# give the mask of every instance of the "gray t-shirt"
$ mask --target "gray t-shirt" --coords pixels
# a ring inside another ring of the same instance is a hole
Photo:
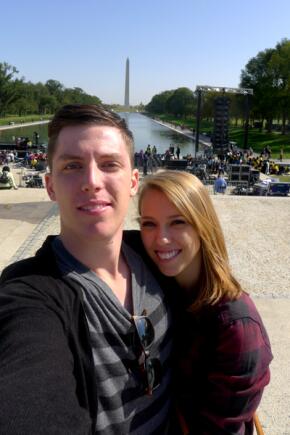
[[[170,361],[172,344],[171,329],[171,318],[164,300],[164,295],[159,285],[138,254],[129,247],[123,243],[122,252],[131,270],[132,290],[132,313],[123,306],[107,284],[103,281],[92,271],[82,264],[67,251],[59,238],[56,238],[53,245],[59,267],[61,271],[80,284],[82,291],[84,308],[89,328],[94,362],[98,409],[97,414],[96,434],[109,435],[116,434],[120,435],[133,434],[137,435],[166,434],[166,430],[171,402],[170,384],[171,378],[171,366]],[[160,386],[154,391],[152,396],[146,395],[138,373],[136,350],[134,346],[134,341],[135,328],[132,321],[132,314],[142,316],[145,312],[150,319],[155,331],[155,338],[150,348],[150,358],[158,358],[162,365],[162,376]]]

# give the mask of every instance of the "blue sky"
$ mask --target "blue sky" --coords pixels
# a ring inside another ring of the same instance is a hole
[[[156,93],[185,86],[194,90],[197,85],[238,86],[241,72],[248,60],[262,50],[273,47],[283,38],[290,38],[290,0],[284,0],[142,0],[49,0],[14,0],[1,2],[1,17],[0,34],[1,38],[0,61],[16,66],[22,76],[28,81],[45,83],[49,79],[59,80],[66,87],[80,87],[86,92],[97,96],[105,103],[124,103],[125,66],[126,58],[130,59],[130,104],[148,103]]]

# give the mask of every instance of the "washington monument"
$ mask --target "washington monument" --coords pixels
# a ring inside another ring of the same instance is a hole
[[[125,91],[124,106],[127,108],[129,108],[129,74],[129,58],[127,58],[126,63],[125,83]]]

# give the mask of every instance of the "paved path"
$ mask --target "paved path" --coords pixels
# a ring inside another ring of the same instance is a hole
[[[290,226],[286,223],[290,215],[290,198],[273,198],[217,196],[212,198],[224,228],[233,270],[245,287],[252,295],[265,323],[270,336],[274,358],[271,368],[272,378],[270,385],[266,389],[259,410],[259,415],[266,435],[290,435],[290,289],[290,267]],[[0,191],[0,270],[8,263],[34,254],[48,234],[57,234],[59,230],[58,210],[56,205],[50,202],[44,189],[33,189],[21,188],[16,191]],[[135,202],[133,200],[126,221],[126,228],[138,228]],[[268,232],[262,228],[268,228]]]
[[[5,130],[17,128],[29,126],[36,125],[46,124],[50,121],[48,120],[44,120],[42,121],[29,122],[23,123],[16,123],[12,125],[8,125],[0,126],[0,130]]]

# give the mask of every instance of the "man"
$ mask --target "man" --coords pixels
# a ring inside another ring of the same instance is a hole
[[[282,145],[280,148],[280,157],[279,155],[280,159],[280,163],[281,162],[283,161],[284,149]]]
[[[224,180],[223,172],[224,171],[220,170],[216,179],[214,183],[214,193],[220,193],[224,194],[226,190],[227,186],[227,183],[225,179]]]
[[[169,381],[170,377],[169,358],[171,347],[170,318],[161,289],[138,255],[122,241],[122,229],[130,198],[136,194],[138,183],[138,171],[132,168],[133,154],[133,138],[124,121],[117,115],[98,106],[88,105],[70,105],[59,110],[49,125],[48,162],[50,171],[46,176],[46,187],[50,198],[58,203],[61,223],[60,236],[48,238],[35,257],[18,262],[4,270],[1,279],[0,304],[0,433],[5,435],[26,434],[142,434],[165,433],[170,403]]]

